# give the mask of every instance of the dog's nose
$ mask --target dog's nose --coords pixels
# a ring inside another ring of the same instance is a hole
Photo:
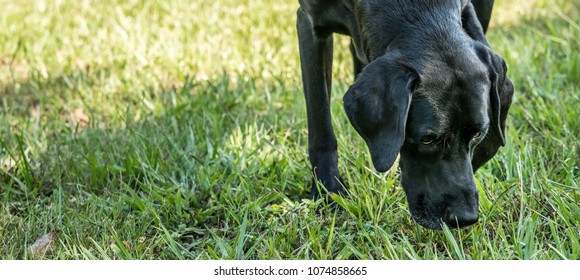
[[[447,226],[454,228],[459,228],[468,226],[473,224],[478,221],[478,213],[470,211],[454,211],[449,208],[445,212],[444,217],[443,215],[443,220]]]

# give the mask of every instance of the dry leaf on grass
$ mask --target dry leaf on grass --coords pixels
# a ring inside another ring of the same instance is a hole
[[[36,240],[34,244],[30,245],[28,249],[30,253],[34,256],[43,255],[49,252],[54,248],[54,244],[56,240],[58,237],[58,232],[54,231],[49,232],[51,233],[45,234],[43,235]]]
[[[90,119],[88,115],[84,112],[83,108],[79,107],[73,112],[71,112],[69,117],[72,125],[77,126],[84,127],[89,125]]]

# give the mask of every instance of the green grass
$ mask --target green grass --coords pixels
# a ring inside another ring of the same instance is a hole
[[[580,90],[580,6],[573,1],[496,1],[493,26],[487,36],[494,50],[506,59],[516,90],[507,125],[507,145],[475,175],[480,192],[480,223],[466,229],[431,231],[420,227],[411,220],[396,167],[385,174],[375,173],[363,142],[348,123],[340,100],[352,79],[347,38],[336,36],[332,111],[339,144],[339,168],[350,186],[349,195],[338,199],[335,208],[307,199],[311,177],[306,151],[307,137],[295,26],[296,1],[137,1],[14,1],[0,0],[0,240],[0,259],[484,259],[580,259],[580,188],[579,184]],[[31,255],[27,248],[39,237],[50,232],[59,233],[52,250],[43,256]]]

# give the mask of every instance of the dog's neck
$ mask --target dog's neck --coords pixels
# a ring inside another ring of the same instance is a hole
[[[400,52],[413,54],[417,48],[432,48],[437,49],[444,46],[445,51],[454,51],[449,49],[452,45],[462,44],[463,38],[452,38],[464,33],[461,26],[461,12],[467,1],[433,0],[429,1],[421,0],[416,0],[416,5],[402,5],[397,1],[355,1],[353,6],[358,28],[352,33],[359,56],[364,56],[364,60],[369,62],[395,49]],[[436,54],[442,50],[436,50]]]

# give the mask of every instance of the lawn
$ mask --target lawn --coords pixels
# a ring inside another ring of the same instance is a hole
[[[122,1],[0,0],[0,213],[0,259],[580,259],[580,175],[578,146],[580,134],[580,5],[577,1],[537,0],[497,1],[488,37],[491,47],[506,60],[516,91],[507,124],[507,145],[475,175],[480,194],[480,223],[465,229],[436,231],[421,228],[410,218],[397,167],[384,174],[375,172],[363,140],[349,124],[340,100],[353,79],[347,38],[336,35],[332,111],[339,148],[339,169],[349,184],[349,193],[332,205],[309,199],[310,167],[307,156],[306,112],[301,85],[295,15],[299,1],[249,0],[187,1]],[[31,249],[32,243],[47,233],[53,243],[44,250]]]

